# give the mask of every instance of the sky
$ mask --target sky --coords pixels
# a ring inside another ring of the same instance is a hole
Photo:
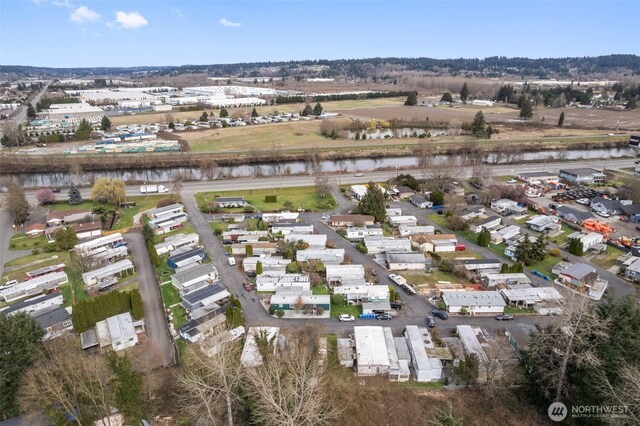
[[[240,62],[381,57],[483,58],[488,56],[553,57],[606,55],[616,53],[640,54],[640,42],[627,17],[639,17],[640,0],[513,0],[509,1],[489,0],[263,0],[259,1],[177,0],[0,0],[0,65],[26,65],[54,67],[140,66],[235,63]]]

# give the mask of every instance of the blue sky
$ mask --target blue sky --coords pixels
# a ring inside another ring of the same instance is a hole
[[[616,53],[640,54],[640,46],[631,17],[638,17],[640,10],[640,0],[531,0],[494,1],[432,0],[395,1],[375,0],[222,1],[214,0],[135,0],[123,1],[101,0],[0,0],[0,64],[70,67],[203,64],[329,58],[358,58],[378,56],[422,56],[440,58],[503,56],[550,57],[571,56],[589,56]]]

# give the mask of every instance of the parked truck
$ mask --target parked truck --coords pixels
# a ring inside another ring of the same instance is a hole
[[[170,191],[163,185],[142,185],[140,188],[140,192],[143,194],[156,193],[167,193]]]

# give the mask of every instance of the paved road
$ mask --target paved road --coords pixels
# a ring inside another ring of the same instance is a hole
[[[312,176],[287,176],[280,177],[241,178],[223,179],[212,181],[202,181],[184,182],[181,193],[185,196],[190,196],[198,192],[211,191],[227,191],[266,188],[313,186],[316,179]],[[519,172],[544,170],[555,172],[563,168],[571,168],[592,167],[601,168],[605,166],[610,169],[633,167],[636,159],[616,159],[610,160],[598,159],[592,160],[567,161],[548,163],[543,162],[535,163],[488,166],[494,176],[509,175]],[[365,173],[364,177],[356,177],[352,175],[333,175],[335,184],[339,178],[340,184],[348,184],[363,183],[371,180],[378,181],[387,180],[396,176],[397,171],[375,171]],[[472,173],[472,166],[460,166],[458,178],[470,177]],[[139,185],[126,187],[126,195],[131,196],[140,195]],[[26,194],[29,201],[35,201],[36,190],[29,189]],[[87,199],[90,195],[90,189],[82,189],[81,194]],[[415,170],[407,169],[400,172],[418,174]],[[63,190],[59,198],[65,197],[67,191]]]
[[[145,313],[144,317],[147,336],[154,342],[159,351],[162,355],[162,366],[168,366],[175,363],[175,349],[172,337],[170,335],[159,286],[156,280],[155,270],[150,260],[145,243],[144,239],[140,231],[137,229],[125,234],[125,238],[133,256],[134,262],[138,276],[138,280]]]

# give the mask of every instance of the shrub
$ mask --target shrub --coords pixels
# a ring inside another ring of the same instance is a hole
[[[280,318],[282,318],[285,314],[284,310],[281,309],[276,311],[276,315]]]
[[[324,313],[324,309],[321,307],[317,307],[316,312],[317,315],[323,315]]]
[[[364,243],[362,242],[358,242],[356,245],[356,247],[360,252],[364,254],[368,254],[368,250]]]
[[[333,294],[331,297],[331,303],[335,305],[341,305],[344,303],[344,299],[343,295],[339,294]]]
[[[31,255],[36,255],[40,253],[40,249],[36,249],[38,248],[34,249],[33,249],[31,253],[33,254]]]
[[[269,311],[269,315],[274,315],[276,311],[275,307],[272,305],[270,305],[269,308],[268,313]]]
[[[269,203],[273,203],[277,202],[277,195],[265,195],[264,200],[265,202]]]
[[[57,245],[54,243],[47,243],[43,248],[44,251],[47,252],[55,252],[57,249]]]
[[[559,257],[561,253],[560,249],[556,248],[550,248],[548,252],[549,255],[555,257]]]

